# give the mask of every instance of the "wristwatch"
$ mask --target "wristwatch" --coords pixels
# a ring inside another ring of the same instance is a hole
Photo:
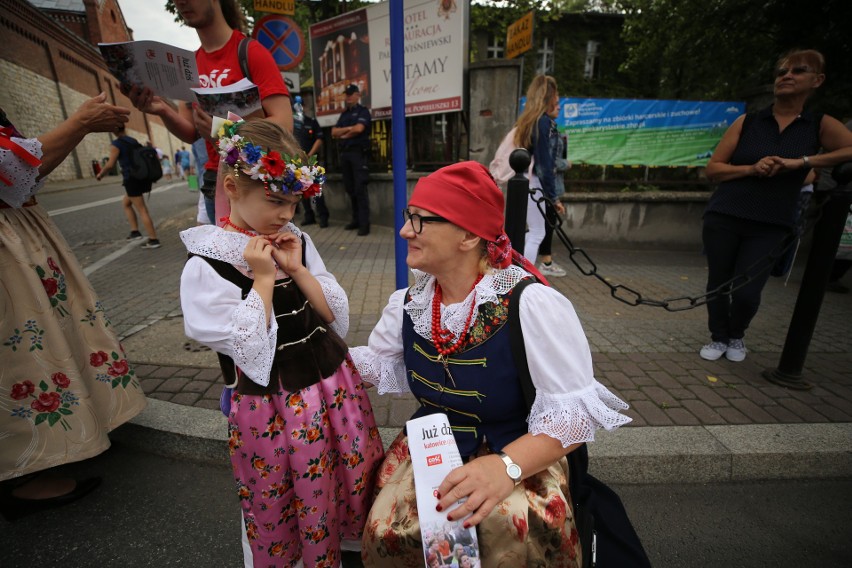
[[[506,453],[500,451],[499,455],[500,457],[506,465],[506,472],[515,485],[517,485],[521,482],[522,478],[522,470],[520,466],[514,462],[512,460]]]

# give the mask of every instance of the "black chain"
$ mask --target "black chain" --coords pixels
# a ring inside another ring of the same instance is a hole
[[[780,243],[765,257],[757,261],[747,268],[744,274],[737,275],[713,290],[697,296],[681,296],[661,300],[646,298],[638,291],[622,284],[612,284],[598,273],[596,264],[583,249],[575,246],[561,227],[562,219],[540,188],[529,188],[529,193],[546,222],[552,229],[569,252],[569,258],[584,276],[593,276],[608,287],[613,298],[631,306],[643,305],[662,308],[671,312],[683,311],[699,307],[722,296],[728,295],[744,286],[773,267],[776,263],[798,240],[798,235],[794,232]],[[801,232],[800,236],[810,231],[822,213],[822,209],[827,200],[820,204],[812,218]]]

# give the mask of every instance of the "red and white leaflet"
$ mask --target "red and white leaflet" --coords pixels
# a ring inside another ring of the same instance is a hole
[[[465,501],[461,500],[442,512],[435,511],[438,500],[436,496],[438,488],[446,476],[454,469],[463,465],[447,416],[442,412],[407,421],[406,425],[409,448],[414,472],[417,507],[424,550],[424,566],[429,543],[433,535],[442,532],[449,534],[455,532],[465,519],[452,522],[447,519],[447,513]],[[476,532],[473,528],[465,529],[470,532],[475,556],[479,556]]]
[[[195,101],[195,94],[189,89],[200,86],[194,52],[152,40],[97,44],[110,71],[123,87],[137,86],[150,88],[156,95],[166,98],[187,101]]]

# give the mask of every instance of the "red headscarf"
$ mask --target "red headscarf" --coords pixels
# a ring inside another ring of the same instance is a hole
[[[514,262],[546,284],[546,280],[527,259],[513,250],[504,230],[504,197],[486,167],[475,161],[467,161],[446,166],[419,180],[413,191],[409,205],[427,210],[480,237],[487,242],[488,257],[492,267],[505,268]]]

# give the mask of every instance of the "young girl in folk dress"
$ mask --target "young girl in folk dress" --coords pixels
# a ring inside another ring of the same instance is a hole
[[[317,195],[324,180],[324,169],[306,160],[292,136],[270,121],[226,121],[219,130],[220,174],[231,205],[230,215],[221,219],[223,227],[204,225],[180,233],[190,255],[181,277],[181,299],[187,335],[217,351],[225,379],[234,390],[229,400],[223,397],[223,411],[228,408],[229,448],[254,566],[340,566],[340,549],[357,550],[373,491],[373,471],[384,455],[369,400],[342,338],[348,329],[348,303],[345,293],[325,266],[310,238],[290,222],[303,195]]]

